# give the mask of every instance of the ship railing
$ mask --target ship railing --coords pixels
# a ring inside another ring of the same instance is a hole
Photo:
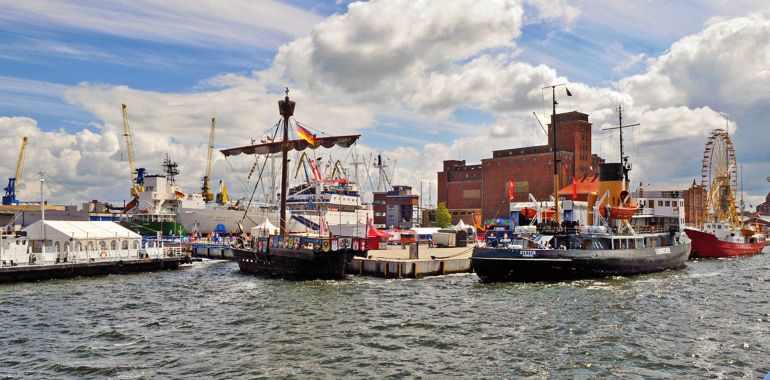
[[[182,256],[186,254],[184,251],[182,246],[171,246],[169,247],[163,247],[164,251],[163,252],[165,256],[170,257],[175,257]]]
[[[655,214],[654,210],[655,209],[646,207],[642,207],[637,209],[634,215],[641,216],[650,216]]]
[[[83,262],[88,262],[111,261],[123,259],[127,260],[139,258],[140,255],[138,254],[136,249],[107,249],[103,250],[95,250],[73,251],[66,252],[65,254],[60,257],[60,261],[64,261],[76,263]]]
[[[633,226],[636,232],[640,234],[650,234],[663,233],[668,232],[668,229],[663,226],[651,225],[643,225],[639,226]]]

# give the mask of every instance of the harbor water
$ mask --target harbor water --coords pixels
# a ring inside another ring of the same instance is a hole
[[[634,277],[547,284],[481,284],[473,273],[402,281],[353,276],[343,281],[292,282],[241,275],[235,262],[206,261],[175,271],[0,285],[0,378],[197,378],[536,378],[763,378],[770,369],[770,255],[736,259],[689,262],[686,270]]]

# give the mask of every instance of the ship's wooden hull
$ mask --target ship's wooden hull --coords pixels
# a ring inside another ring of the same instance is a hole
[[[587,278],[598,278],[610,276],[623,276],[657,272],[684,268],[691,249],[689,241],[676,245],[652,248],[607,250],[547,249],[485,248],[476,247],[471,258],[473,269],[483,282],[526,282],[571,280]]]
[[[352,261],[355,254],[361,252],[349,249],[325,252],[321,250],[282,248],[271,248],[266,252],[261,252],[256,250],[233,248],[233,254],[239,265],[240,270],[245,273],[268,277],[281,278],[293,280],[331,279],[340,279],[345,278],[345,272],[347,267]]]

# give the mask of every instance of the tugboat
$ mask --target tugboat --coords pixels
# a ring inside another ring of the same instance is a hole
[[[514,281],[519,282],[555,281],[641,274],[683,268],[690,253],[691,245],[683,234],[675,232],[637,233],[629,222],[633,214],[634,207],[628,192],[630,164],[623,155],[621,138],[621,163],[601,163],[599,170],[599,200],[597,192],[589,194],[587,208],[590,225],[582,226],[575,222],[566,221],[562,222],[558,198],[558,167],[554,158],[554,219],[534,226],[519,226],[501,239],[498,231],[492,231],[485,247],[475,247],[471,258],[473,269],[483,282]],[[623,127],[622,116],[619,116],[621,137]],[[552,150],[556,152],[556,140],[554,136]],[[554,116],[556,103],[554,90],[553,109]],[[555,115],[552,119],[554,134],[556,119]]]
[[[290,117],[294,114],[295,102],[289,99],[287,87],[285,99],[279,101],[279,112],[283,119],[283,139],[278,141],[222,150],[225,157],[240,154],[269,154],[281,152],[282,163],[280,201],[280,225],[279,234],[275,235],[268,230],[261,236],[249,236],[242,234],[232,245],[233,254],[243,273],[294,280],[323,279],[340,279],[345,277],[346,268],[356,254],[366,254],[366,239],[353,236],[333,236],[325,230],[326,223],[322,221],[319,225],[320,230],[317,236],[288,235],[287,231],[288,155],[289,150],[315,149],[321,146],[328,148],[335,146],[349,147],[356,142],[360,135],[317,137],[297,123],[297,133],[301,139],[289,139]]]
[[[738,216],[735,204],[735,197],[737,181],[736,157],[734,149],[726,129],[715,129],[711,134],[707,142],[704,154],[702,176],[702,185],[707,193],[707,204],[704,210],[706,221],[701,228],[689,227],[684,231],[692,241],[692,258],[713,258],[752,255],[762,253],[765,243],[765,236],[749,226],[744,224]]]

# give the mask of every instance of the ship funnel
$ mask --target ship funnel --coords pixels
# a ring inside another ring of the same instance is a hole
[[[624,196],[628,194],[625,190],[624,185],[623,165],[620,163],[602,163],[599,168],[599,190],[598,194],[603,194],[609,190],[609,198],[605,200],[601,206],[604,207],[607,203],[612,207],[621,206]]]

